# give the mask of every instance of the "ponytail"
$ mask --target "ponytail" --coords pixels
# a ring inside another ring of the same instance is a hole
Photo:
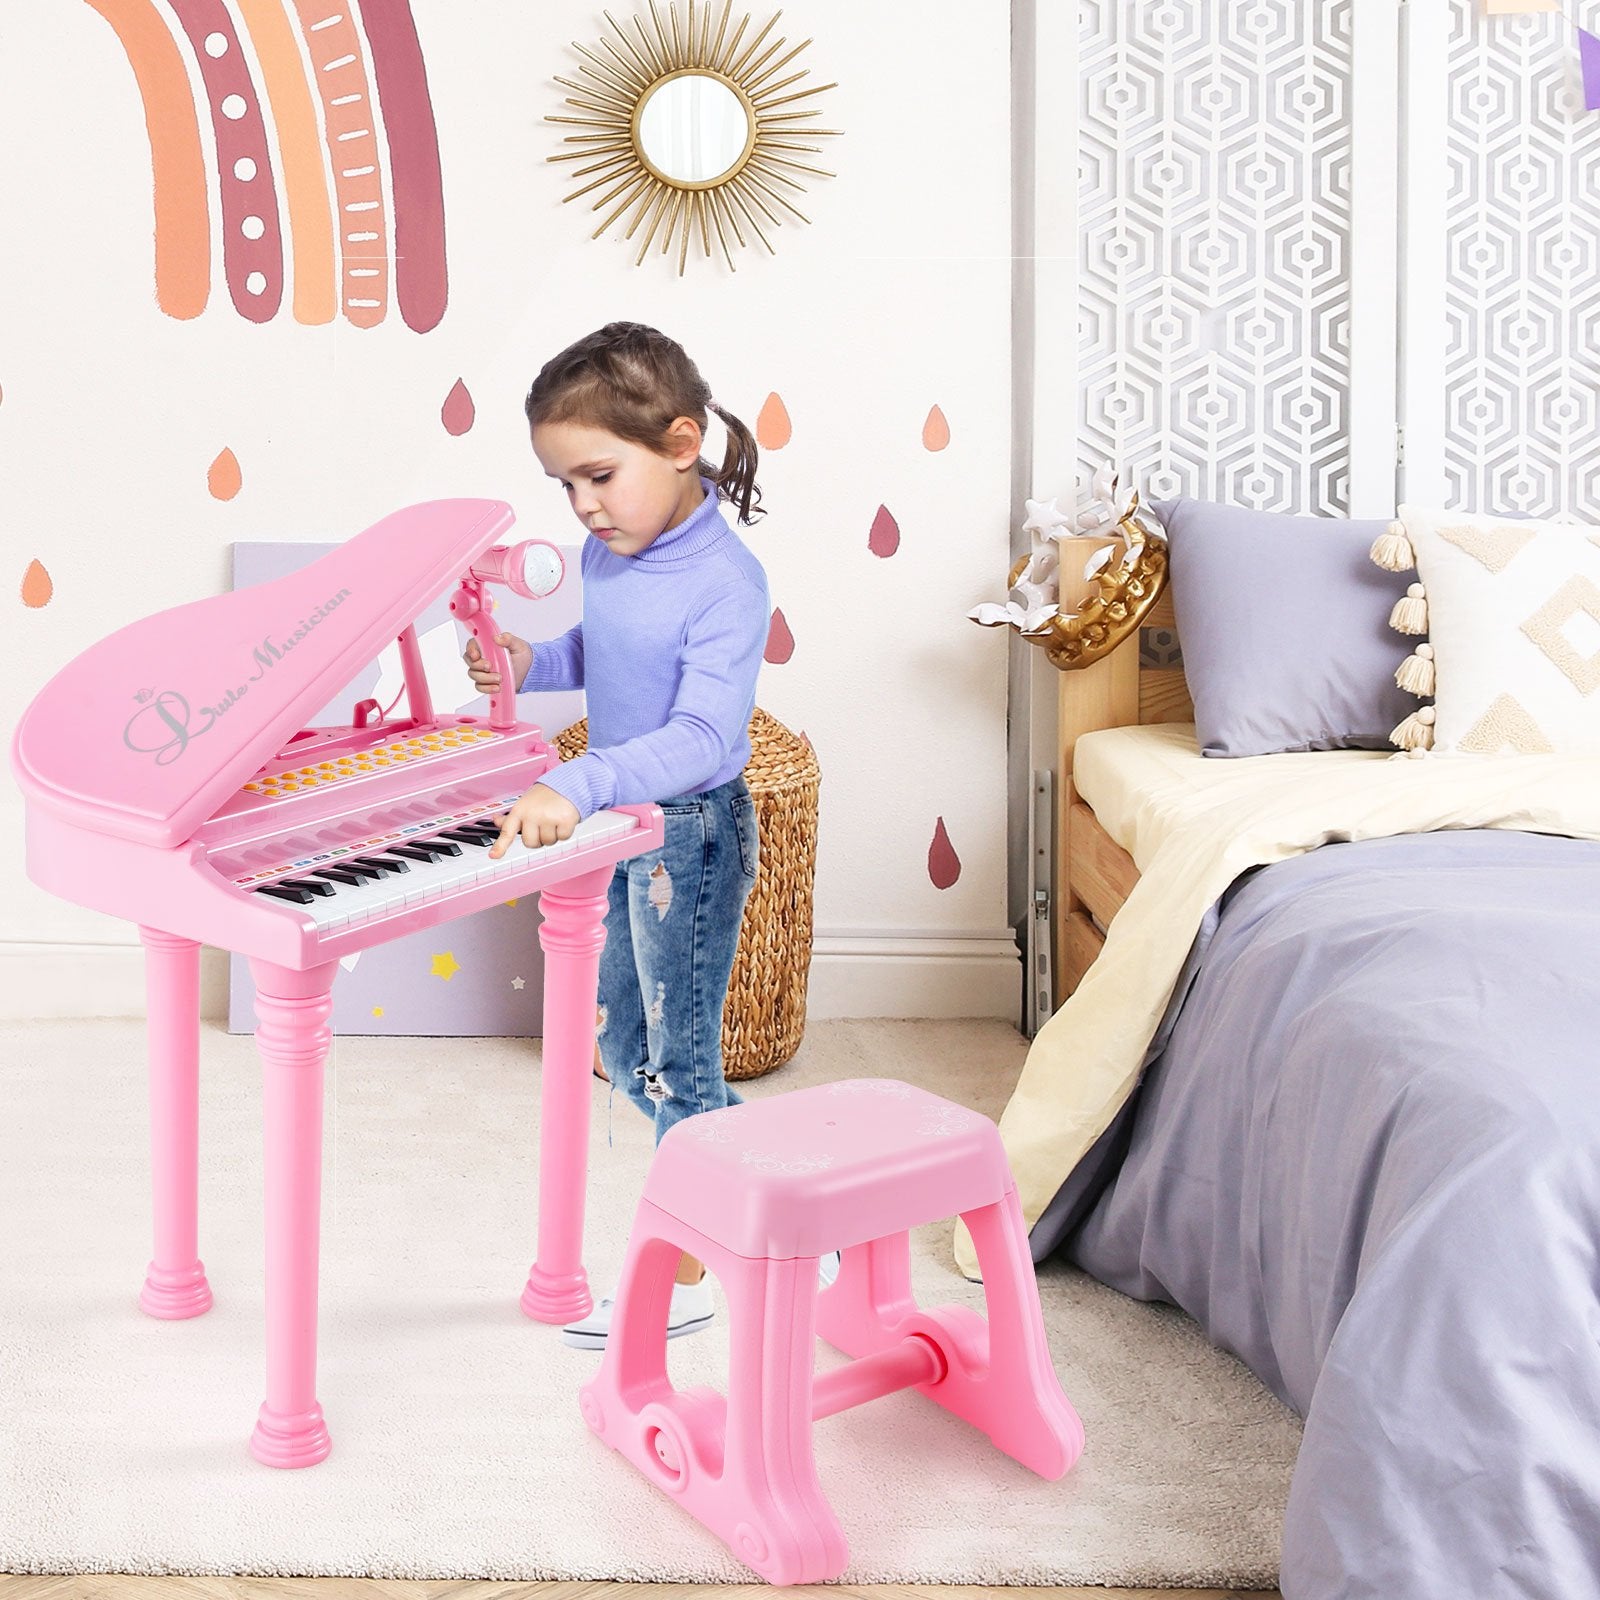
[[[727,411],[713,398],[706,401],[707,410],[716,414],[724,424],[727,434],[727,443],[721,468],[715,468],[702,459],[701,468],[715,483],[720,494],[737,507],[739,523],[749,525],[765,513],[761,506],[761,491],[755,480],[758,458],[757,442],[749,429],[738,417]]]

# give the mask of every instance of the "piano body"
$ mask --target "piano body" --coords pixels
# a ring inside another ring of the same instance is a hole
[[[501,501],[461,499],[418,504],[387,517],[319,561],[276,582],[195,602],[131,624],[82,654],[49,681],[23,715],[13,739],[13,768],[26,800],[27,872],[46,891],[136,923],[146,952],[154,1247],[139,1305],[151,1316],[199,1316],[213,1303],[197,1239],[199,946],[206,943],[248,956],[257,992],[257,1044],[263,1070],[266,1394],[249,1447],[257,1458],[279,1468],[311,1465],[327,1456],[330,1440],[315,1391],[324,1071],[332,986],[341,956],[521,895],[539,893],[545,977],[538,1241],[520,1304],[530,1317],[558,1324],[586,1314],[592,1304],[581,1255],[598,966],[609,882],[615,863],[661,843],[659,808],[624,806],[588,817],[569,841],[488,860],[499,814],[559,759],[535,725],[517,722],[508,664],[493,640],[491,581],[547,593],[561,577],[554,546],[497,544],[514,519]],[[484,716],[434,715],[412,620],[452,584],[451,609],[499,664],[505,686]],[[404,667],[406,715],[391,720],[373,700],[354,706],[349,725],[305,728],[301,722],[396,638]]]

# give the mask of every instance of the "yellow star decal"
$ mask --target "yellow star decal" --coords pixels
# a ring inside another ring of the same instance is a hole
[[[385,1009],[381,1006],[374,1006],[372,1009],[372,1015],[376,1018],[382,1017]]]
[[[514,898],[502,903],[509,908],[514,908],[518,903],[517,899]]]
[[[461,968],[455,960],[451,951],[433,954],[431,965],[431,974],[447,981]]]

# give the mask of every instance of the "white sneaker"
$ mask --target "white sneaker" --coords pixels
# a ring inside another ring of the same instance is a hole
[[[705,1329],[715,1318],[708,1274],[695,1284],[675,1283],[672,1290],[667,1329],[667,1338],[681,1337]],[[576,1348],[604,1350],[610,1328],[616,1298],[608,1296],[601,1299],[589,1316],[562,1329],[562,1341]],[[818,1282],[821,1289],[829,1288],[838,1278],[841,1262],[840,1252],[834,1251],[818,1259]]]
[[[672,1290],[666,1336],[670,1339],[684,1336],[707,1328],[715,1317],[709,1274],[698,1282],[693,1284],[675,1283]],[[614,1297],[608,1296],[601,1300],[588,1317],[562,1328],[562,1342],[579,1349],[604,1350],[610,1329],[615,1302]]]

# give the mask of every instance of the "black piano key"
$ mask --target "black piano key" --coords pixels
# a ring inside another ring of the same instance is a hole
[[[385,874],[378,867],[362,863],[352,858],[345,858],[338,863],[339,870],[352,874],[363,880],[377,880]]]
[[[309,904],[315,896],[310,890],[301,887],[284,884],[270,884],[257,887],[254,892],[271,896],[299,904]]]
[[[461,845],[453,840],[446,837],[442,829],[441,832],[416,841],[443,854],[454,856],[460,856],[462,852]]]
[[[314,869],[308,876],[327,880],[349,886],[358,886],[364,881],[360,875],[337,866]]]
[[[463,827],[441,830],[439,838],[452,839],[474,846],[485,847],[493,842],[494,835],[486,834],[481,831],[473,831]]]
[[[333,884],[310,878],[286,878],[279,881],[282,886],[295,887],[309,889],[314,895],[329,896],[336,892]]]
[[[352,864],[364,866],[372,869],[381,875],[391,875],[410,871],[409,862],[381,854],[353,858]]]
[[[460,825],[460,831],[481,834],[491,838],[498,836],[501,828],[501,823],[485,820],[478,820]]]
[[[413,860],[431,863],[446,853],[443,849],[436,849],[424,842],[415,841],[389,847],[387,854],[407,857]],[[459,853],[459,846],[453,848]]]

